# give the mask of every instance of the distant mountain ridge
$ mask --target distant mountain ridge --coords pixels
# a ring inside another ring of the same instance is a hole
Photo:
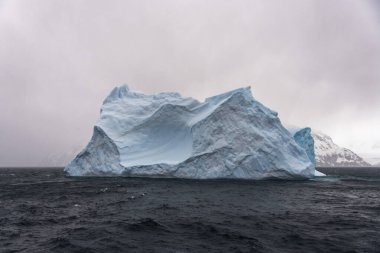
[[[334,143],[331,137],[323,133],[316,131],[312,131],[312,136],[314,140],[314,144],[316,159],[316,163],[317,167],[349,167],[360,166],[358,167],[367,166],[372,166],[361,157],[352,151],[346,148],[341,147]]]

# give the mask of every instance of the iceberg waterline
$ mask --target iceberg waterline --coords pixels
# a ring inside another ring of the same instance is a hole
[[[249,86],[208,98],[203,103],[191,98],[183,98],[177,93],[161,93],[150,95],[130,90],[126,85],[115,88],[104,101],[99,119],[94,128],[92,139],[86,147],[65,169],[68,174],[74,176],[98,176],[109,175],[190,178],[200,179],[215,178],[238,178],[253,179],[276,178],[311,178],[315,172],[315,164],[308,153],[282,125],[276,113],[260,103],[253,98]]]

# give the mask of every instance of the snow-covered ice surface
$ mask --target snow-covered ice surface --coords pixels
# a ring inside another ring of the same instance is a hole
[[[313,176],[318,177],[324,177],[327,175],[317,170],[315,170],[315,175]]]
[[[126,85],[114,89],[103,103],[100,118],[94,128],[93,136],[87,147],[64,169],[68,174],[74,176],[96,176],[111,175],[188,178],[202,179],[211,178],[236,178],[253,179],[276,178],[309,178],[314,176],[315,167],[302,147],[296,143],[292,136],[282,125],[276,113],[254,99],[249,88],[242,88],[208,98],[203,103],[191,98],[183,98],[177,93],[163,93],[148,95],[130,90]]]

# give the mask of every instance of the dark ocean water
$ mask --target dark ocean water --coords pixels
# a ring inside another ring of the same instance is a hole
[[[203,181],[189,180],[131,178],[66,178],[61,169],[0,169],[0,252],[380,252],[380,180],[375,178],[361,178],[336,176],[304,181],[266,181],[210,180]]]

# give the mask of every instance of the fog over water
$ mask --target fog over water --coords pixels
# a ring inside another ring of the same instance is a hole
[[[0,0],[0,166],[25,166],[50,165],[45,157],[55,154],[64,154],[79,150],[88,142],[102,102],[113,87],[125,83],[135,89],[149,93],[165,91],[173,91],[200,99],[243,86],[251,85],[254,97],[279,113],[281,120],[292,125],[309,126],[329,134],[338,144],[349,148],[358,153],[380,158],[380,5],[378,1],[337,0],[333,1],[305,0],[228,1],[212,0],[110,1]]]

